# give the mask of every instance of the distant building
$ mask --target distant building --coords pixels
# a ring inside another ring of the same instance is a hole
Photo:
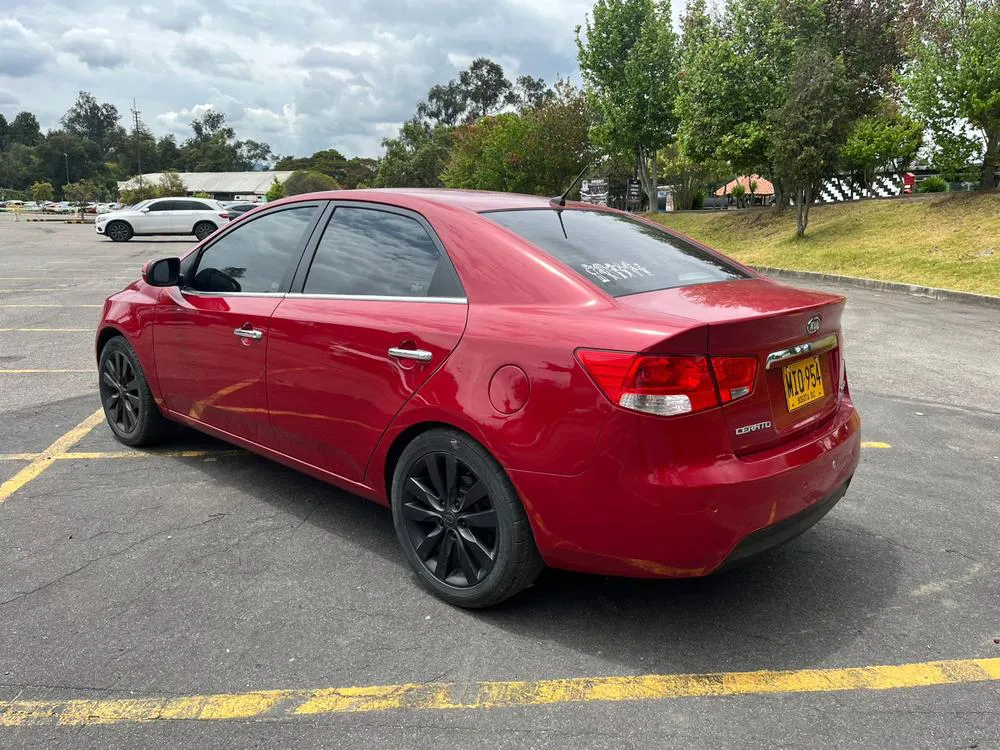
[[[205,193],[217,200],[257,202],[262,202],[265,195],[275,179],[282,184],[292,175],[294,171],[251,171],[247,172],[186,172],[178,173],[186,188],[186,194]],[[149,173],[141,175],[142,184],[157,184],[160,180],[163,173]],[[129,180],[118,182],[118,191],[138,187],[140,177],[134,177]]]

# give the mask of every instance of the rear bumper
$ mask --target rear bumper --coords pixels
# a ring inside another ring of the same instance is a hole
[[[732,551],[722,564],[713,572],[721,572],[738,566],[767,551],[792,540],[809,529],[827,514],[845,496],[851,480],[849,479],[827,498],[792,516],[757,531],[744,538]]]
[[[727,434],[720,414],[717,431],[702,428],[696,437],[680,419],[668,426],[665,422],[619,412],[610,420],[590,469],[574,477],[527,472],[510,471],[531,520],[539,549],[549,566],[585,572],[636,577],[693,577],[706,575],[794,537],[820,519],[843,496],[859,462],[860,420],[849,398],[844,398],[833,418],[815,430],[781,446],[740,458],[723,446]]]

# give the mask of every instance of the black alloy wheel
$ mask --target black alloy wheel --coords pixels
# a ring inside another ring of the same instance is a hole
[[[117,432],[127,435],[134,433],[139,422],[142,405],[139,390],[139,384],[135,369],[123,350],[110,353],[103,363],[100,381],[101,396],[109,422],[115,427]]]
[[[418,435],[404,448],[394,468],[390,496],[395,529],[406,559],[421,583],[439,597],[458,607],[479,608],[495,605],[531,585],[544,566],[526,512],[505,470],[483,446],[466,434],[450,428],[434,428]]]
[[[425,456],[413,466],[404,486],[404,512],[407,532],[415,553],[425,568],[439,581],[457,588],[467,588],[480,582],[492,570],[497,554],[497,516],[486,486],[466,464],[452,454],[432,453]]]
[[[171,433],[174,425],[163,416],[154,400],[135,352],[124,336],[114,336],[105,343],[99,359],[99,391],[106,418],[113,434],[118,441],[131,446],[151,445],[160,442]]]
[[[105,228],[105,233],[113,242],[121,242],[128,241],[133,235],[133,231],[130,225],[123,221],[113,221]]]

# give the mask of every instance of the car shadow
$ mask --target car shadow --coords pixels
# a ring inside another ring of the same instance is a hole
[[[613,669],[641,673],[799,668],[818,663],[855,641],[894,597],[903,568],[896,550],[858,524],[838,516],[837,509],[803,536],[737,569],[716,576],[683,580],[624,579],[546,570],[533,587],[498,607],[480,611],[451,610],[458,625],[465,619],[538,643],[548,643],[617,665]],[[319,528],[339,544],[360,547],[385,561],[388,575],[419,585],[399,550],[388,509],[259,457],[247,456],[248,470],[236,472],[224,461],[197,464],[215,482],[236,487],[296,519]],[[184,432],[191,438],[204,445],[205,438]]]

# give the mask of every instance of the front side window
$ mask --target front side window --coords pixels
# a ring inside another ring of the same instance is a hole
[[[486,212],[481,215],[512,231],[571,268],[611,296],[617,297],[644,292],[747,277],[743,271],[725,260],[655,227],[619,214],[587,210],[530,209]]]
[[[174,205],[175,201],[165,200],[160,201],[155,201],[149,204],[149,211],[155,212],[175,210]]]
[[[413,218],[376,209],[345,207],[337,207],[319,243],[303,289],[303,293],[322,294],[406,297],[460,296],[450,265],[420,222]]]
[[[274,293],[282,291],[285,278],[293,261],[297,260],[304,233],[310,225],[318,208],[311,205],[286,209],[267,214],[239,226],[222,237],[205,250],[198,262],[190,287],[195,291],[212,292]]]

